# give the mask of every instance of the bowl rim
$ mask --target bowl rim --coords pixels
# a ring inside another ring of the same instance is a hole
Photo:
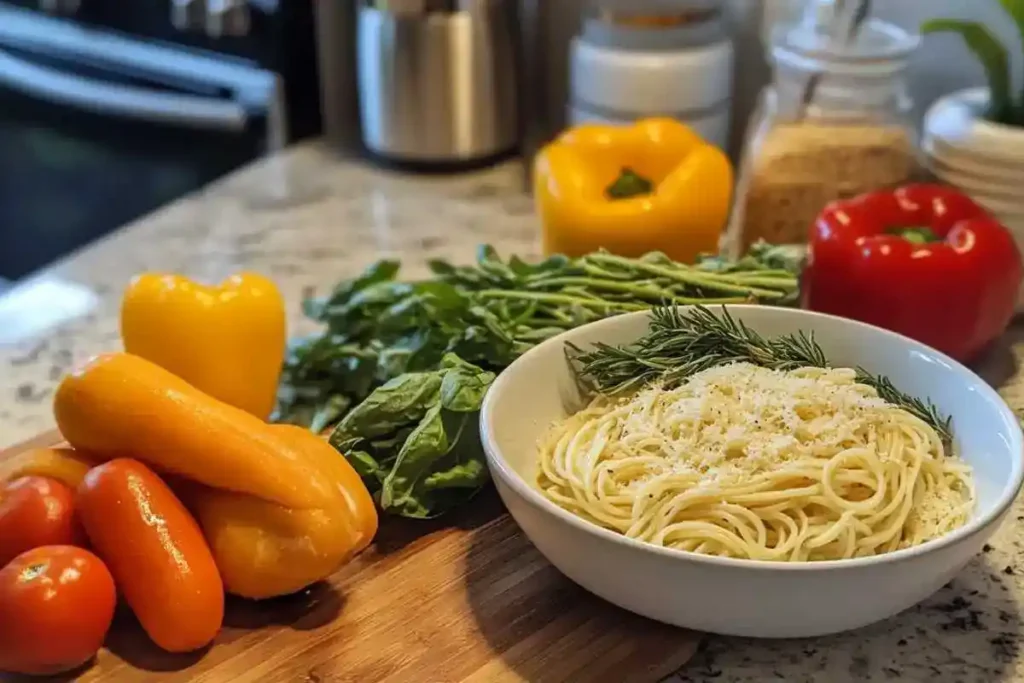
[[[843,325],[867,328],[873,333],[894,338],[943,362],[949,370],[968,379],[990,399],[994,399],[1000,416],[1010,427],[1010,447],[1018,453],[1011,463],[1011,474],[990,511],[949,533],[919,545],[869,557],[801,562],[790,562],[721,557],[652,544],[625,536],[586,520],[565,510],[548,499],[511,468],[500,453],[493,431],[494,406],[503,387],[519,363],[540,354],[547,345],[561,345],[584,330],[621,324],[620,318],[627,316],[650,316],[650,310],[625,313],[589,323],[559,334],[530,349],[499,374],[485,396],[481,409],[479,423],[481,440],[490,469],[531,506],[590,535],[630,548],[675,560],[689,561],[720,567],[798,572],[827,570],[834,571],[907,561],[958,543],[992,524],[1012,505],[1024,482],[1024,437],[1020,421],[994,388],[969,368],[932,347],[895,332],[859,321],[814,311],[749,304],[722,304],[722,308],[733,310],[785,311],[801,317],[830,319]],[[677,308],[690,308],[694,305],[682,305]]]

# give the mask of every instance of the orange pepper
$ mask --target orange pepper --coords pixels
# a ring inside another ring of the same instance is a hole
[[[143,357],[165,368],[211,396],[266,420],[273,409],[286,346],[286,319],[283,298],[272,281],[255,273],[237,273],[216,286],[203,285],[177,275],[146,273],[135,278],[125,293],[121,309],[121,334],[126,351]]]
[[[170,472],[216,488],[252,495],[293,508],[318,508],[331,501],[330,485],[300,452],[279,436],[274,427],[239,409],[213,399],[166,370],[142,358],[125,353],[112,353],[95,358],[63,379],[55,393],[54,414],[61,433],[72,446],[106,460],[128,454],[162,472]]]
[[[377,529],[377,514],[371,495],[349,463],[321,437],[296,426],[267,424],[249,414],[208,397],[165,370],[141,358],[124,353],[101,356],[63,380],[55,396],[55,413],[58,425],[68,442],[102,458],[129,453],[167,476],[172,488],[193,511],[206,537],[228,592],[251,598],[264,598],[294,592],[331,574],[350,557],[368,545]]]
[[[628,258],[659,250],[678,262],[691,263],[703,252],[716,252],[719,237],[729,216],[733,185],[733,168],[725,154],[678,121],[651,118],[626,127],[587,124],[571,129],[541,150],[534,162],[534,198],[541,221],[544,252],[579,256],[602,249]]]

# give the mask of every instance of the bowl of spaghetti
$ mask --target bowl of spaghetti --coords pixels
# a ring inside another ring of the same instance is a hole
[[[501,498],[523,532],[557,569],[587,590],[630,611],[670,624],[715,633],[756,637],[806,637],[854,629],[891,616],[923,600],[954,577],[981,548],[1005,516],[1024,479],[1024,445],[1019,422],[993,388],[963,365],[918,342],[862,323],[808,311],[743,305],[678,307],[622,315],[580,327],[538,345],[504,370],[489,390],[481,414],[481,434],[490,469]]]

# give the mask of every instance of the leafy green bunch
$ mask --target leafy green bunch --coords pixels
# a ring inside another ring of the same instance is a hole
[[[411,281],[399,280],[399,262],[386,260],[378,262],[357,277],[339,283],[328,296],[307,298],[303,304],[304,314],[323,325],[321,331],[292,343],[285,362],[274,420],[305,425],[318,432],[334,424],[379,385],[404,373],[436,370],[449,352],[488,371],[499,371],[531,347],[566,330],[615,314],[648,309],[660,304],[757,302],[778,305],[796,304],[803,252],[800,247],[759,244],[737,261],[708,255],[696,265],[682,265],[657,252],[630,259],[598,251],[576,259],[558,255],[532,265],[515,256],[503,260],[490,246],[481,247],[475,264],[462,266],[442,261],[430,262],[430,277]]]
[[[942,18],[926,21],[921,28],[923,34],[948,33],[959,35],[981,63],[986,73],[990,94],[989,110],[986,116],[993,122],[1014,126],[1024,126],[1024,92],[1016,96],[1012,91],[1011,60],[1009,50],[985,25],[976,21]],[[1024,0],[998,0],[1017,28],[1021,43],[1016,47],[1024,53]]]
[[[448,353],[436,371],[406,373],[391,380],[371,393],[369,397],[346,415],[330,436],[330,443],[346,457],[366,483],[384,512],[414,518],[431,518],[468,500],[489,480],[476,423],[483,399],[495,376]]]
[[[341,282],[327,296],[306,298],[304,313],[321,324],[321,331],[293,343],[286,358],[274,420],[305,425],[319,433],[334,425],[330,441],[357,470],[385,513],[416,518],[434,517],[466,501],[486,484],[488,476],[477,426],[478,411],[495,374],[536,344],[569,329],[615,314],[649,309],[660,304],[758,302],[777,305],[796,304],[803,251],[800,247],[759,244],[738,261],[708,255],[695,265],[678,264],[659,252],[630,259],[599,251],[579,258],[556,256],[532,265],[514,256],[504,260],[490,247],[481,247],[475,265],[457,266],[440,260],[430,263],[430,276],[409,282],[398,279],[399,263],[382,260],[355,278]]]

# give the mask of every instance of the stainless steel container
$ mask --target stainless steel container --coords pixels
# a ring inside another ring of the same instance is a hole
[[[519,84],[520,72],[517,1],[513,0],[360,0],[357,23],[357,68],[363,143],[373,153],[398,162],[441,164],[483,161],[515,150],[519,142]]]

